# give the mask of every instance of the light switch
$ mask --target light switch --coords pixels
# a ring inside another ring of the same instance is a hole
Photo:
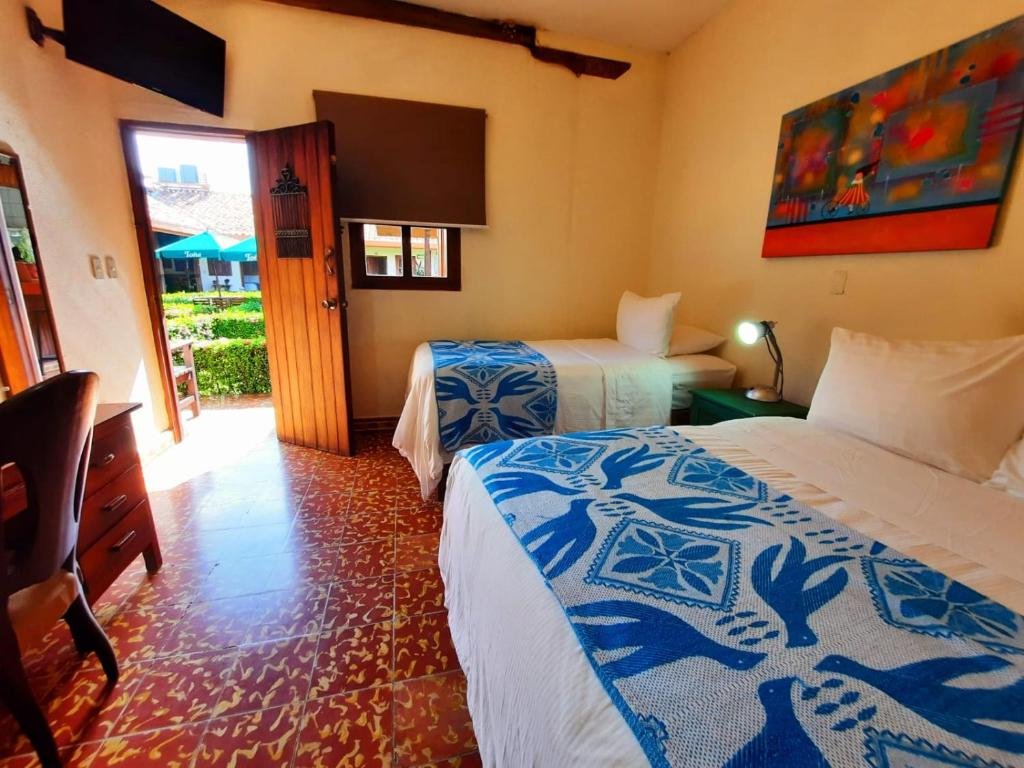
[[[105,263],[106,273],[109,278],[114,279],[118,278],[118,271],[114,257],[110,255],[105,255]]]
[[[101,257],[97,255],[91,254],[89,256],[90,262],[90,266],[92,274],[95,279],[104,279],[105,275],[103,263]]]
[[[832,275],[830,291],[831,295],[841,295],[845,294],[845,290],[847,279],[847,272],[844,270],[835,270]]]

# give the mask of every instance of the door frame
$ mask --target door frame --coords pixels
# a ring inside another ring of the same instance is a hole
[[[169,349],[169,342],[164,317],[155,258],[154,235],[151,223],[138,150],[134,140],[136,132],[156,133],[201,138],[236,139],[244,142],[252,131],[240,129],[121,119],[119,124],[134,222],[153,340],[157,353],[165,405],[175,444],[182,441],[183,433]]]

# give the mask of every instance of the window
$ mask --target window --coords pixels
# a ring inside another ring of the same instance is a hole
[[[349,229],[353,288],[424,290],[461,290],[461,234],[460,229],[402,225],[368,224],[351,223]]]
[[[219,259],[207,259],[208,274],[211,276],[225,276],[230,277],[232,274],[232,267],[230,261],[223,261]]]

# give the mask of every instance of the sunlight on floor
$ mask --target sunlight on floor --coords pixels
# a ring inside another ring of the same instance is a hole
[[[185,439],[146,463],[144,470],[147,486],[150,491],[168,490],[196,477],[222,467],[238,464],[270,435],[274,433],[275,425],[273,408],[269,396],[245,396],[204,403],[201,415],[195,419],[184,421]]]

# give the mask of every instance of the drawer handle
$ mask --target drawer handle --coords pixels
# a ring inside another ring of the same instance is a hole
[[[135,539],[137,534],[135,530],[131,530],[110,547],[111,551],[118,552],[128,545],[132,541]]]
[[[128,498],[126,494],[121,494],[105,504],[102,508],[102,511],[107,513],[114,512],[126,502]]]
[[[106,466],[113,462],[117,455],[112,452],[105,455],[102,460],[98,461],[95,465],[97,467],[101,467]]]

